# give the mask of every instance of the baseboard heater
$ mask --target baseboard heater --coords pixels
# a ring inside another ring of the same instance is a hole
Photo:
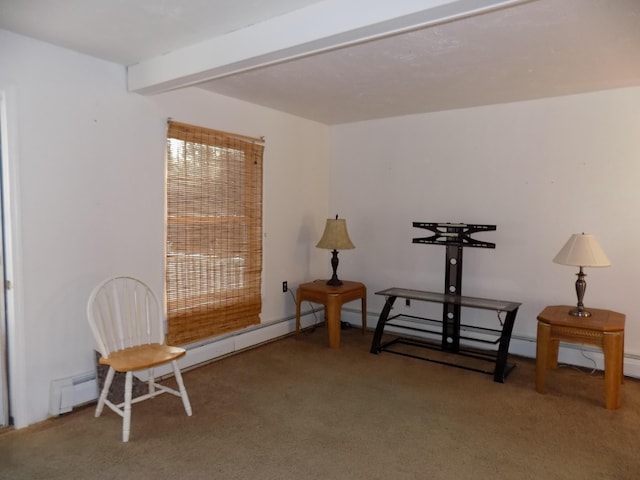
[[[295,315],[280,320],[251,327],[236,333],[227,335],[208,342],[187,347],[188,354],[179,361],[182,372],[231,354],[233,354],[288,335],[294,331],[294,325]],[[67,378],[52,380],[50,387],[50,405],[49,412],[51,416],[58,416],[72,411],[74,407],[97,401],[98,395],[98,382],[95,370]],[[168,365],[155,369],[154,373],[157,378],[173,375],[171,369]],[[139,379],[143,381],[147,380],[146,372],[140,372]]]
[[[72,411],[73,407],[82,405],[96,400],[98,396],[96,375],[95,372],[89,372],[73,377],[55,380],[51,381],[50,392],[50,404],[49,413],[53,416],[57,416]]]

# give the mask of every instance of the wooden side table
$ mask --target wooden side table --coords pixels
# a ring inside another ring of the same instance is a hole
[[[330,348],[340,348],[340,323],[341,309],[343,304],[360,298],[362,302],[362,329],[363,335],[366,330],[366,288],[364,284],[358,282],[348,281],[343,281],[343,285],[337,286],[326,285],[327,280],[315,280],[315,281],[299,285],[296,296],[296,339],[300,330],[300,308],[303,301],[308,301],[324,305]]]
[[[535,387],[537,392],[544,394],[546,369],[558,367],[557,357],[560,341],[583,344],[595,345],[603,349],[604,356],[605,404],[607,409],[617,409],[620,405],[620,386],[623,380],[624,335],[625,315],[613,311],[597,309],[589,309],[592,317],[578,317],[570,315],[569,311],[575,307],[565,306],[548,306],[538,316],[536,356],[536,370]]]

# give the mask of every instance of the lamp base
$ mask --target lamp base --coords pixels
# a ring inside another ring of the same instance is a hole
[[[591,312],[587,311],[582,308],[577,308],[572,310],[571,311],[570,309],[569,314],[573,316],[586,318],[591,316]]]
[[[334,249],[332,252],[332,257],[331,262],[333,273],[331,279],[327,281],[327,285],[333,286],[337,286],[344,285],[342,281],[338,279],[337,274],[337,269],[339,262],[338,255],[338,251]]]
[[[585,279],[586,275],[583,271],[583,267],[581,265],[577,274],[577,278],[575,286],[577,297],[577,308],[571,310],[569,314],[573,316],[585,318],[591,316],[591,313],[585,310],[584,307],[583,300],[586,289],[586,281]]]

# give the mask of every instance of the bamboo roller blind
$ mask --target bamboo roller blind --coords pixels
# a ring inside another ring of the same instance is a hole
[[[176,122],[169,121],[167,140],[167,177],[166,181],[167,217],[166,258],[167,340],[169,344],[182,345],[259,323],[261,308],[262,232],[262,168],[263,146],[261,140]]]

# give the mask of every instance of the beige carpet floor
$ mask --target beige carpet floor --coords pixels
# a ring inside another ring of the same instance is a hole
[[[564,367],[548,374],[548,395],[534,392],[534,361],[516,357],[516,366],[504,384],[494,383],[491,376],[386,353],[370,355],[371,334],[363,335],[356,329],[343,331],[341,349],[327,349],[326,329],[319,328],[297,340],[289,337],[186,372],[184,376],[195,414],[187,418],[178,398],[166,395],[133,406],[131,442],[121,443],[121,418],[107,410],[100,419],[93,416],[93,405],[25,429],[0,434],[0,479],[231,479],[572,479],[634,480],[640,478],[640,382],[628,378],[623,386],[622,408],[612,412],[603,407],[603,376]]]

